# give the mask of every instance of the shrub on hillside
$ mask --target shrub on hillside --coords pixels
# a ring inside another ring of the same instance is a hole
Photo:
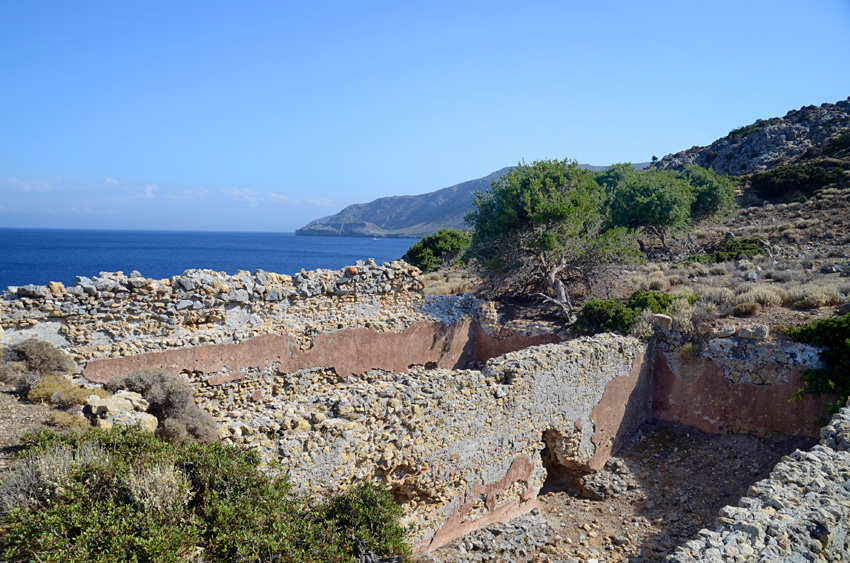
[[[113,379],[106,384],[106,388],[112,392],[122,389],[139,393],[149,402],[148,412],[157,418],[160,424],[157,430],[157,435],[163,438],[181,442],[191,437],[204,442],[212,442],[217,440],[216,425],[210,416],[199,408],[195,402],[192,387],[181,378],[173,376],[162,369],[147,369],[131,373],[126,376]]]
[[[436,233],[425,237],[411,246],[404,257],[408,262],[417,267],[424,273],[434,271],[445,265],[450,265],[456,262],[471,245],[471,236],[467,233],[451,229],[442,229]]]
[[[827,143],[823,148],[823,154],[827,156],[836,157],[844,156],[850,154],[850,133],[845,133],[838,136]]]
[[[648,309],[653,313],[659,314],[667,312],[675,300],[675,295],[640,289],[632,293],[627,302],[627,307],[637,311]]]
[[[726,238],[716,245],[713,252],[709,254],[690,256],[686,260],[707,264],[719,263],[739,260],[742,256],[748,259],[765,253],[765,243],[759,239],[753,238]]]
[[[809,370],[803,374],[803,381],[807,386],[798,393],[800,397],[803,393],[826,394],[837,396],[837,400],[829,404],[830,415],[834,413],[844,406],[850,396],[850,313],[839,317],[818,320],[787,330],[786,334],[793,339],[821,348],[820,357],[825,366],[823,369]]]
[[[353,545],[383,556],[409,553],[400,510],[382,485],[366,485],[352,488],[348,493],[322,501],[295,495],[287,478],[269,476],[258,469],[259,458],[255,453],[219,444],[170,444],[132,426],[105,431],[96,428],[83,435],[44,431],[26,436],[29,453],[27,460],[0,488],[0,530],[0,560],[24,560],[36,552],[43,563],[137,561],[154,563],[193,560],[201,550],[206,563],[242,561],[309,562],[355,562]]]
[[[577,321],[570,327],[574,333],[582,335],[590,335],[607,332],[616,332],[622,334],[628,334],[637,314],[634,310],[614,299],[607,300],[590,300],[584,303],[583,307],[577,315]]]
[[[843,168],[837,165],[838,161],[821,160],[778,167],[770,170],[753,174],[749,181],[759,198],[768,200],[793,198],[802,195],[807,195],[832,183],[842,176]]]

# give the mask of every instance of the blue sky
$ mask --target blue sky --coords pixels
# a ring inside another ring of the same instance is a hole
[[[1,2],[0,14],[0,227],[288,231],[354,203],[391,195],[423,193],[479,177],[518,162],[564,157],[594,164],[639,161],[711,142],[737,127],[808,105],[850,97],[850,0],[787,1],[520,2],[218,2],[196,2]]]

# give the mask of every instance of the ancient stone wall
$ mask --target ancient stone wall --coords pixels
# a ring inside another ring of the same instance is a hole
[[[541,345],[490,359],[483,371],[414,367],[402,373],[378,370],[342,377],[329,368],[282,373],[278,365],[245,374],[239,381],[208,383],[221,374],[198,374],[193,377],[199,403],[227,430],[224,439],[256,449],[266,460],[277,459],[299,487],[319,493],[346,487],[363,479],[380,479],[388,485],[415,526],[415,542],[419,549],[434,549],[478,527],[512,517],[536,507],[536,496],[546,477],[540,453],[545,433],[554,462],[584,474],[602,466],[619,444],[649,415],[649,374],[643,361],[645,345],[632,338],[603,335],[565,343]]]
[[[770,336],[765,329],[756,341],[745,331],[745,337],[732,334],[722,338],[713,338],[700,346],[684,345],[673,334],[656,340],[653,371],[653,412],[657,419],[691,425],[709,433],[748,433],[764,435],[773,433],[817,437],[819,432],[817,421],[823,417],[829,397],[808,395],[799,400],[793,397],[803,385],[800,377],[807,369],[821,367],[817,349],[808,345],[794,342],[782,336]]]
[[[702,530],[697,538],[688,542],[666,559],[670,563],[775,561],[800,562],[850,560],[850,448],[850,402],[821,431],[821,443],[807,452],[797,450],[777,464],[769,478],[755,483],[737,507],[727,506],[721,510],[713,530]]]

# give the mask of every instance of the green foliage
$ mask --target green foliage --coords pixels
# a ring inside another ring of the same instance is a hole
[[[601,172],[597,173],[595,178],[597,183],[609,193],[613,193],[617,186],[626,178],[634,175],[638,173],[630,163],[618,163]]]
[[[208,414],[201,410],[195,402],[192,387],[181,378],[173,376],[161,369],[148,369],[134,372],[122,377],[111,379],[105,387],[112,392],[122,389],[139,393],[151,404],[147,411],[161,421],[156,433],[159,437],[176,441],[184,441],[191,438],[203,441],[212,442],[217,440],[215,423]]]
[[[735,206],[735,198],[736,184],[731,178],[717,174],[713,170],[694,165],[687,165],[681,173],[681,177],[691,185],[694,197],[691,207],[691,218],[700,219],[731,211]]]
[[[823,154],[827,156],[836,157],[844,156],[850,153],[850,133],[845,133],[838,136],[827,143],[823,148]]]
[[[786,199],[800,195],[807,195],[832,183],[842,176],[843,172],[842,166],[837,165],[836,161],[820,160],[778,167],[774,169],[753,174],[750,180],[751,186],[759,197],[766,200],[781,199]]]
[[[648,309],[657,314],[667,313],[677,297],[669,294],[640,289],[632,293],[628,300],[626,306],[638,312]]]
[[[821,348],[820,358],[825,367],[820,369],[810,370],[803,374],[803,380],[806,386],[802,393],[828,394],[836,396],[837,400],[829,404],[830,414],[834,413],[844,406],[850,396],[850,313],[842,316],[818,320],[797,327],[793,327],[787,330],[786,334],[793,339]]]
[[[582,335],[591,335],[606,332],[616,332],[622,334],[628,334],[629,330],[634,322],[637,315],[635,310],[614,299],[607,300],[590,300],[585,302],[581,310],[578,314],[576,322],[571,327],[571,332]]]
[[[322,502],[296,495],[286,478],[270,476],[258,470],[257,454],[221,444],[192,442],[187,444],[166,443],[132,426],[108,431],[94,429],[84,434],[60,434],[47,430],[25,436],[29,454],[21,469],[0,486],[4,509],[0,517],[0,549],[5,560],[21,560],[35,554],[43,563],[74,561],[146,561],[152,563],[193,560],[200,549],[207,563],[242,561],[304,562],[311,561],[354,562],[353,547],[356,537],[368,550],[388,554],[409,554],[400,509],[382,486],[364,485]]]
[[[742,256],[748,259],[752,259],[755,255],[765,254],[765,243],[759,239],[753,238],[737,239],[739,238],[728,238],[720,242],[712,253],[701,255],[690,256],[685,260],[689,261],[707,264],[711,264],[737,260]]]
[[[436,270],[445,265],[453,264],[469,247],[471,243],[471,236],[467,233],[451,229],[442,229],[436,233],[425,237],[411,246],[405,255],[405,259],[410,263],[426,273]]]
[[[71,358],[48,342],[41,341],[34,339],[29,339],[4,349],[4,358],[5,362],[20,362],[26,365],[26,370],[42,375],[72,372],[77,367]]]
[[[559,303],[569,302],[565,287],[572,273],[587,285],[591,283],[598,268],[604,263],[635,258],[634,242],[623,228],[602,229],[604,218],[604,192],[596,182],[592,172],[578,167],[576,162],[552,160],[519,165],[493,183],[489,192],[478,193],[475,199],[476,208],[467,217],[467,221],[474,229],[471,253],[491,275],[499,277],[499,287],[535,288],[547,282]]]
[[[688,223],[691,215],[691,205],[695,199],[689,184],[674,172],[657,169],[652,169],[626,176],[615,188],[611,205],[611,218],[615,224],[634,229],[641,227],[657,227],[663,229],[683,227]]]
[[[338,534],[342,537],[348,552],[355,551],[354,538],[364,541],[373,551],[382,556],[409,555],[409,548],[406,538],[407,529],[400,524],[403,513],[401,507],[394,502],[388,490],[382,486],[367,482],[331,499],[328,503],[324,518],[334,526]]]

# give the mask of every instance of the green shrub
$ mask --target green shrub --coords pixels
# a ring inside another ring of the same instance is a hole
[[[155,368],[137,371],[122,377],[112,379],[106,385],[106,389],[112,392],[122,389],[139,393],[148,401],[150,405],[147,412],[156,417],[160,423],[156,433],[160,438],[182,441],[191,438],[207,442],[217,441],[216,425],[210,416],[196,405],[192,387],[181,378],[173,376],[162,369]]]
[[[690,256],[686,260],[700,263],[709,264],[738,260],[742,255],[748,259],[752,259],[755,255],[765,254],[765,243],[759,239],[751,238],[740,239],[736,238],[729,238],[723,240],[715,247],[713,252],[703,255]]]
[[[803,381],[807,386],[798,393],[798,397],[803,393],[826,394],[837,396],[837,400],[829,404],[829,410],[832,415],[845,405],[850,395],[850,313],[842,316],[823,319],[788,329],[785,333],[791,338],[821,348],[820,358],[825,367],[820,369],[810,370],[803,374]]]
[[[828,142],[823,148],[823,154],[827,156],[836,157],[847,155],[850,151],[850,133],[844,133]]]
[[[606,332],[615,332],[627,335],[636,317],[636,312],[617,300],[611,299],[609,300],[590,300],[585,302],[581,310],[577,315],[577,319],[570,329],[577,334],[588,335]]]
[[[401,525],[402,508],[394,502],[389,492],[385,487],[367,482],[356,487],[347,492],[331,498],[327,505],[324,518],[336,528],[337,534],[341,537],[347,552],[355,551],[354,538],[361,540],[373,551],[382,556],[409,555],[409,549],[406,538],[407,529]],[[386,522],[387,524],[379,528],[375,526],[375,522]]]
[[[677,297],[669,294],[640,289],[631,294],[627,302],[627,307],[638,312],[647,309],[651,310],[653,313],[660,314],[668,312],[670,307]]]
[[[471,236],[467,233],[451,229],[442,229],[436,233],[425,237],[411,246],[404,257],[408,262],[417,267],[424,273],[434,271],[445,265],[452,265],[471,245]]]
[[[83,435],[43,431],[25,436],[30,459],[0,487],[0,498],[6,509],[0,517],[0,559],[27,560],[35,553],[43,563],[137,561],[155,563],[194,560],[200,550],[206,563],[245,561],[308,562],[354,562],[353,546],[359,542],[368,550],[384,554],[409,554],[400,510],[382,485],[364,485],[323,501],[295,495],[287,478],[267,475],[258,469],[259,458],[255,453],[219,444],[193,442],[180,444],[163,441],[134,427],[118,427],[109,431],[94,429]],[[50,478],[40,468],[49,457]]]
[[[751,186],[760,198],[768,200],[793,198],[801,195],[805,196],[834,182],[843,175],[843,168],[837,165],[837,161],[819,160],[778,167],[774,169],[753,174],[750,180]]]

